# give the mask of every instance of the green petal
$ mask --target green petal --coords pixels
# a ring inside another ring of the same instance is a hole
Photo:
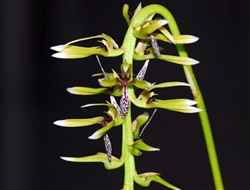
[[[161,54],[161,60],[162,60],[173,63],[183,65],[195,65],[199,63],[200,62],[196,60],[191,58],[186,57],[182,57],[170,55],[167,55]],[[155,59],[159,59],[155,56],[154,56],[152,48],[149,48],[145,51],[149,51],[149,54],[145,55],[144,54],[143,52],[137,53],[139,54],[134,54],[133,58],[136,60],[140,60]]]
[[[131,154],[135,156],[141,156],[142,154],[142,152],[138,149],[131,147],[128,148],[128,149]]]
[[[131,83],[138,88],[142,89],[149,90],[153,84],[151,84],[151,83],[144,80],[139,80],[135,78],[134,78],[132,82]]]
[[[128,24],[129,24],[130,20],[128,12],[129,8],[128,4],[124,4],[122,11],[123,15],[123,16]]]
[[[112,44],[115,49],[118,49],[119,47],[115,41],[116,40],[112,40],[114,39],[109,36],[109,35],[102,33],[103,38],[106,39],[109,44]]]
[[[140,33],[148,34],[152,34],[154,31],[167,24],[168,22],[167,20],[161,19],[157,19],[159,20],[155,20],[147,21],[151,24],[148,26],[143,28],[143,26],[140,30]]]
[[[165,35],[160,33],[153,33],[154,36],[156,40],[159,40],[170,43],[174,43],[166,36],[167,32]],[[175,43],[176,45],[176,41],[174,40],[174,36],[172,36],[173,40]]]
[[[100,38],[102,38],[106,40],[110,46],[112,46],[116,49],[118,49],[119,48],[117,44],[109,35],[103,33],[100,35],[92,36],[90,37],[82,38],[71,41],[66,44],[67,45],[82,41],[93,39]]]
[[[73,119],[59,120],[54,122],[53,124],[64,127],[81,127],[88,126],[99,123],[100,124],[103,119],[103,117],[99,116],[101,117],[97,117],[86,119]]]
[[[140,115],[134,120],[132,124],[133,128],[134,135],[133,133],[134,140],[135,139],[138,137],[139,133],[139,131],[141,127],[142,126],[146,123],[149,117],[149,114],[146,112],[144,112],[144,113]]]
[[[130,76],[132,69],[131,64],[130,64],[126,62],[125,62],[121,64],[120,68],[122,73],[122,77],[125,78],[125,77],[130,78]]]
[[[70,42],[64,45],[62,45],[51,47],[52,50],[59,51],[51,56],[58,58],[69,59],[84,58],[95,54],[97,55],[101,55],[105,57],[115,57],[120,55],[123,54],[124,50],[123,49],[119,49],[119,47],[113,39],[109,36],[105,34],[101,34],[103,35],[99,35],[85,38],[78,39]],[[99,47],[101,46],[93,47],[82,47],[71,45],[69,45],[80,41],[82,41],[91,39],[95,39],[93,38],[102,38],[106,40],[101,40],[101,41],[106,47],[108,51],[106,51],[106,49]]]
[[[99,77],[99,76],[103,77],[105,75],[102,73],[96,73],[91,76],[93,77]],[[114,78],[114,74],[112,73],[106,73],[107,77],[107,78],[112,79]]]
[[[173,37],[169,31],[165,28],[164,27],[160,27],[159,29],[170,41],[171,42],[174,44],[175,44],[174,38]]]
[[[194,104],[198,103],[192,100],[184,99],[162,100],[156,99],[154,100],[156,101],[146,101],[149,99],[142,98],[144,99],[131,98],[132,101],[134,105],[138,106],[138,107],[150,109],[151,108],[160,108],[169,110],[174,111],[185,113],[196,113],[201,111],[203,111],[191,105],[196,105]]]
[[[144,187],[148,187],[150,185],[151,181],[154,181],[163,185],[171,189],[176,190],[180,190],[180,189],[169,183],[161,178],[158,173],[152,172],[145,172],[147,173],[143,173],[138,175],[134,175],[134,178],[135,182]]]
[[[186,57],[182,57],[169,55],[161,55],[161,59],[166,61],[178,64],[185,65],[195,65],[199,63],[200,62],[196,60],[191,58]]]
[[[177,86],[191,86],[187,83],[181,82],[163,82],[165,83],[154,84],[151,86],[149,91],[153,89],[160,88],[172,87]]]
[[[113,78],[115,79],[103,78],[102,79],[98,79],[99,84],[104,87],[111,87],[117,85],[115,84],[120,84],[120,83],[119,79]]]
[[[195,36],[189,35],[180,35],[178,36],[173,36],[174,40],[176,43],[177,44],[188,44],[193,43],[199,40],[199,38]]]
[[[81,87],[70,87],[72,88],[67,88],[67,91],[72,94],[79,95],[94,95],[104,93],[109,94],[108,89],[106,88],[97,88]]]
[[[172,36],[173,38],[173,42],[174,40],[175,44],[188,44],[193,43],[199,40],[199,38],[195,36],[189,35],[181,35],[177,36]],[[172,40],[169,39],[166,35],[166,34],[164,35],[160,33],[153,33],[153,34],[157,40],[166,41],[164,42],[172,43]],[[141,37],[145,37],[141,39],[148,39],[146,35],[142,36],[141,34]]]
[[[197,103],[196,101],[188,99],[172,99],[170,100],[156,100],[160,103],[164,103],[163,104],[165,103],[169,105],[178,106],[194,105],[198,104]]]
[[[102,162],[104,164],[105,168],[109,170],[118,168],[122,166],[124,162],[122,159],[119,159],[113,156],[112,157],[111,165],[108,161],[108,159],[107,154],[103,153],[98,153],[95,155],[88,156],[82,157],[59,157],[62,159],[66,161],[75,162]]]
[[[98,130],[90,136],[88,138],[93,140],[98,139],[103,136],[106,132],[114,126],[114,121],[111,121],[107,126],[103,127],[102,128]]]
[[[95,106],[106,106],[110,108],[114,108],[114,105],[109,103],[90,103],[92,104],[87,104],[80,107],[83,108]]]
[[[72,45],[58,45],[60,46],[55,46],[50,48],[56,51],[59,51],[59,53],[56,53],[52,55],[52,57],[64,59],[71,59],[84,58],[95,54],[102,55],[107,55],[107,54],[106,50],[102,48],[92,47],[89,48],[76,46]]]
[[[144,151],[160,151],[160,149],[159,148],[155,148],[150,146],[145,143],[144,143],[142,139],[141,139],[137,141],[132,144],[128,145],[131,146],[132,146],[137,149]]]
[[[121,96],[122,92],[122,87],[118,85],[116,85],[112,88],[97,88],[81,87],[75,87],[67,88],[67,91],[72,94],[77,95],[95,95],[103,93],[104,94],[108,94],[114,96]]]
[[[164,100],[160,100],[156,99],[156,101],[154,101],[148,104],[150,108],[161,108],[170,110],[185,113],[196,113],[200,111],[202,111],[198,108],[191,106],[197,104],[197,102],[192,100],[186,99],[182,99]]]
[[[114,126],[118,126],[122,124],[124,121],[124,119],[122,118],[115,118],[114,123],[115,121]]]

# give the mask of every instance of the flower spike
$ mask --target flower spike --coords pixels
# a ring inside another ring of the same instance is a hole
[[[129,26],[121,48],[109,35],[103,33],[95,36],[77,39],[69,42],[65,44],[51,47],[52,50],[57,51],[52,56],[57,58],[68,59],[74,59],[83,58],[95,55],[101,70],[102,71],[91,76],[98,77],[98,81],[101,87],[97,88],[84,87],[78,86],[67,88],[68,93],[79,95],[94,95],[102,93],[109,95],[110,100],[103,103],[92,103],[81,106],[81,108],[85,108],[93,106],[105,106],[109,109],[104,112],[106,116],[99,116],[92,118],[59,120],[54,122],[55,125],[66,127],[83,127],[98,124],[102,126],[90,136],[87,138],[95,140],[103,137],[106,153],[98,153],[94,155],[83,157],[61,157],[62,160],[73,162],[102,162],[106,169],[114,169],[124,165],[125,170],[123,190],[134,189],[133,181],[137,182],[140,186],[148,187],[152,180],[174,190],[179,190],[179,189],[161,178],[158,173],[152,172],[137,174],[134,161],[134,156],[141,156],[143,151],[158,151],[161,149],[150,146],[141,139],[142,135],[154,116],[157,110],[160,108],[183,113],[195,113],[203,111],[194,106],[198,103],[193,100],[181,98],[177,99],[162,100],[154,98],[157,94],[151,90],[162,88],[181,86],[190,86],[195,98],[199,103],[197,107],[203,107],[203,100],[190,65],[194,65],[200,62],[188,57],[182,45],[196,42],[199,38],[191,35],[179,35],[180,33],[174,19],[169,11],[160,5],[150,5],[142,9],[141,2],[132,15],[130,17],[129,6],[125,4],[122,11],[124,17]],[[144,80],[150,59],[159,59],[184,66],[186,77],[189,83],[176,81],[157,83]],[[122,125],[123,131],[122,138],[122,154],[120,160],[112,155],[112,145],[108,133],[111,128]],[[106,73],[99,59],[99,55],[106,57],[114,57],[122,55],[124,52],[123,61],[120,67],[121,72],[119,74],[112,69],[112,72]],[[171,55],[163,54],[163,48],[158,45],[159,40],[169,43],[177,47],[178,52],[182,57]],[[148,109],[154,109],[150,117],[147,111],[140,115],[131,123],[131,102],[138,107]],[[92,47],[81,47],[74,44],[76,43],[92,39],[96,39],[99,45]],[[138,74],[134,76],[133,69],[133,60],[146,60]],[[134,94],[138,87],[143,90],[138,96]],[[206,112],[201,112],[200,116],[206,120]],[[157,14],[165,18],[159,19],[153,17]],[[115,96],[119,96],[121,100],[117,103]],[[169,23],[170,31],[165,27]],[[138,44],[134,47],[137,40]],[[204,123],[204,131],[206,126]]]

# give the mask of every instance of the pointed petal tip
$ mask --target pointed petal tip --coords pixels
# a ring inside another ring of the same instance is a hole
[[[153,148],[149,149],[149,151],[160,151],[160,148],[155,148],[151,147]]]
[[[73,94],[73,91],[74,93],[73,87],[68,87],[70,88],[66,88],[66,91],[72,94]]]
[[[61,51],[64,47],[64,45],[56,45],[58,46],[53,46],[49,48],[52,50],[57,51]]]
[[[53,50],[55,51],[58,51],[58,46],[53,46],[49,48]],[[59,49],[59,51],[60,51],[60,50]]]
[[[194,42],[195,42],[199,40],[199,37],[193,36]]]
[[[189,111],[189,112],[186,113],[198,113],[202,111],[202,110],[196,107],[191,106],[191,107]]]
[[[129,70],[130,65],[125,65],[127,66],[123,66],[123,69],[125,73]]]
[[[158,24],[162,26],[169,23],[170,22],[164,19],[161,19],[157,21],[160,23]]]
[[[79,108],[84,108],[94,106],[96,104],[85,104],[87,105],[83,105]]]
[[[63,122],[64,124],[63,120],[58,120],[54,122],[53,123],[53,124],[59,126],[63,126]]]
[[[92,134],[92,135],[87,138],[93,140],[95,140],[99,138],[94,134]]]
[[[65,161],[72,161],[74,160],[70,157],[61,157],[59,158]]]
[[[55,53],[50,56],[56,58],[57,58],[57,55],[55,55],[59,53]]]
[[[193,63],[193,65],[194,65],[201,63],[197,60],[196,59]]]
[[[146,66],[148,66],[150,60],[148,59],[147,59],[144,64]]]
[[[55,53],[51,55],[51,56],[55,58],[59,58],[64,59],[62,58],[67,58],[65,55],[65,54],[58,52],[59,53]]]

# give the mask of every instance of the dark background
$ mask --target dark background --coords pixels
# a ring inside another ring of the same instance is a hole
[[[94,141],[88,140],[88,136],[98,129],[98,124],[92,127],[72,129],[58,127],[52,124],[54,120],[69,118],[87,118],[101,115],[106,108],[92,108],[80,109],[81,105],[93,102],[103,102],[109,99],[108,95],[88,96],[75,96],[66,92],[66,87],[79,86],[88,86],[99,87],[96,78],[91,78],[91,74],[101,71],[94,56],[85,59],[69,60],[56,59],[51,57],[52,51],[51,46],[62,44],[75,39],[99,34],[103,32],[111,36],[121,45],[126,31],[127,25],[121,14],[123,4],[128,3],[132,13],[139,2],[135,1],[57,1],[53,2],[45,1],[1,1],[0,13],[1,21],[1,162],[1,190],[29,190],[72,189],[121,189],[123,185],[123,168],[108,171],[99,163],[71,163],[60,160],[59,156],[85,156],[105,151],[102,139]],[[237,190],[244,190],[249,189],[249,53],[249,1],[143,1],[143,6],[153,3],[158,3],[164,5],[174,14],[182,34],[191,34],[201,38],[197,43],[186,46],[190,56],[200,61],[199,65],[193,67],[205,99],[211,123],[220,163],[223,180],[226,189]],[[164,179],[183,189],[214,189],[212,177],[199,118],[197,114],[183,114],[159,109],[142,138],[150,145],[161,148],[161,152],[146,152],[140,157],[136,158],[137,173],[151,171],[159,172]],[[145,78],[150,82],[179,81],[186,81],[181,66],[165,62],[152,60]],[[183,87],[156,90],[160,99],[175,98],[192,98],[190,89]],[[114,151],[114,156],[120,157],[121,135],[121,128],[117,127],[109,132]],[[100,58],[107,72],[114,68],[118,73],[122,58]],[[165,54],[176,54],[174,47],[170,45],[162,44]],[[152,183],[148,189],[165,189],[160,184]],[[135,74],[141,68],[143,62],[137,62],[134,67]],[[133,118],[145,110],[133,108]],[[145,188],[135,185],[136,189],[145,189]]]

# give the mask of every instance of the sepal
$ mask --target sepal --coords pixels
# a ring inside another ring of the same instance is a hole
[[[103,34],[85,38],[81,38],[70,42],[64,45],[60,45],[51,47],[51,49],[57,51],[58,53],[53,54],[52,57],[60,58],[65,59],[69,59],[84,58],[93,55],[101,55],[105,57],[115,57],[120,55],[123,54],[124,50],[120,48],[119,47],[113,39],[109,36],[103,33]],[[95,39],[96,38],[101,38],[102,40],[101,39],[102,46],[90,47],[83,47],[72,45],[71,44],[82,41],[93,39]],[[101,47],[104,45],[105,48]]]
[[[129,13],[128,15],[129,8],[128,4],[124,4],[122,11],[123,16],[127,23],[128,25],[130,21]]]
[[[119,86],[114,86],[116,87],[112,89],[108,88],[95,88],[85,87],[75,86],[77,87],[73,87],[67,88],[67,91],[72,94],[77,95],[91,95],[104,94],[108,94],[114,96],[121,96],[122,91],[121,90],[121,89],[117,87]]]
[[[199,61],[188,57],[184,57],[169,55],[161,54],[161,60],[162,60],[173,63],[183,65],[195,65],[199,63]],[[134,53],[133,58],[136,60],[141,60],[154,59],[158,59],[158,57],[153,53],[154,51],[152,47],[145,49],[145,51],[141,51],[137,53]],[[142,48],[141,50],[143,50]]]
[[[151,181],[154,181],[163,185],[171,189],[176,190],[180,190],[180,189],[164,180],[158,175],[160,175],[159,173],[151,172],[147,172],[145,173],[139,174],[135,174],[134,177],[134,181],[138,184],[144,187],[148,187],[150,185]]]
[[[95,155],[88,156],[82,157],[59,157],[63,160],[71,162],[102,162],[104,165],[106,169],[110,170],[115,169],[121,167],[124,163],[123,159],[119,159],[113,156],[112,155],[112,160],[110,164],[108,160],[107,154],[103,153],[98,153]]]
[[[187,83],[181,82],[164,82],[162,83],[156,84],[152,84],[152,85],[149,90],[150,92],[152,89],[161,88],[173,87],[178,86],[191,86]]]
[[[114,126],[114,121],[112,121],[105,126],[98,130],[90,136],[87,138],[94,140],[99,139],[101,137],[109,130]]]
[[[101,116],[92,118],[84,119],[68,119],[55,121],[53,124],[64,127],[81,127],[88,126],[96,124],[101,124],[101,123],[103,119],[103,117]]]
[[[147,121],[149,118],[149,114],[146,112],[144,112],[144,113],[138,116],[132,123],[133,134],[133,138],[136,139],[138,137],[140,129]]]
[[[130,143],[127,145],[134,148],[132,149],[136,149],[144,151],[157,151],[161,150],[159,148],[155,148],[146,144],[147,143],[144,143],[142,139],[138,140],[136,142]]]
[[[165,100],[155,99],[151,97],[155,95],[153,92],[148,92],[144,90],[137,99],[136,97],[131,98],[131,100],[135,106],[148,109],[153,108],[160,108],[178,112],[187,113],[196,113],[201,111],[200,109],[193,106],[193,105],[197,104],[197,102],[193,100],[185,99],[175,99]]]

